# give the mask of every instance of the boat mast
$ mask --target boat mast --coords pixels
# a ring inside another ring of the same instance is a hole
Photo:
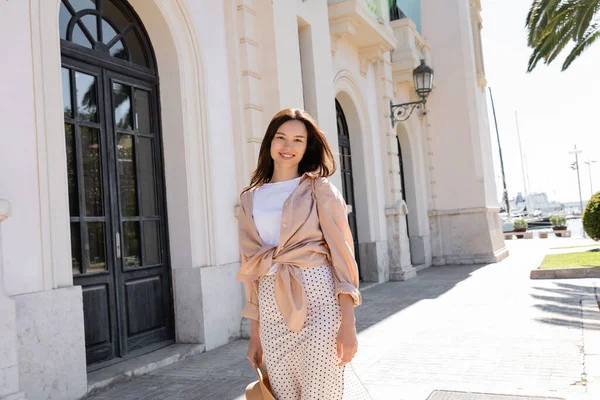
[[[532,215],[531,205],[528,193],[527,186],[525,171],[523,155],[522,146],[519,127],[518,114],[515,109],[515,115],[517,132],[519,144],[521,163],[522,170],[522,174],[524,189],[525,198],[527,210],[527,215]]]
[[[508,195],[503,159],[498,127],[492,91],[491,87],[488,87],[490,94],[491,103],[493,112],[494,119],[497,138],[499,151],[501,170],[502,174],[503,188],[503,199],[506,206],[506,210],[508,218],[510,218],[510,207]]]

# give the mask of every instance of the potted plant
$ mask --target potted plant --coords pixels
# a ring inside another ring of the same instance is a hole
[[[550,222],[554,231],[563,231],[567,229],[566,220],[567,219],[563,216],[556,215],[550,217]]]
[[[525,219],[517,219],[513,221],[513,232],[525,232],[527,231],[528,223]],[[516,235],[518,239],[522,238],[525,236],[523,235]]]

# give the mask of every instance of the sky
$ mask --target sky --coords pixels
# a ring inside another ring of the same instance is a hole
[[[600,41],[587,49],[565,72],[561,72],[562,58],[556,60],[550,67],[540,63],[532,73],[526,72],[531,50],[527,47],[525,21],[531,0],[482,0],[482,11],[483,24],[482,37],[486,78],[493,93],[509,197],[514,198],[519,191],[525,194],[515,111],[518,115],[518,122],[525,165],[525,175],[528,180],[527,192],[532,193],[546,192],[550,201],[569,202],[579,201],[577,173],[569,167],[576,157],[568,153],[575,145],[584,152],[580,154],[580,177],[583,202],[590,198],[590,170],[584,161],[597,160],[591,170],[593,192],[600,192],[600,73]],[[491,105],[488,92],[488,106],[492,146],[499,201],[502,195],[502,183],[497,141]]]

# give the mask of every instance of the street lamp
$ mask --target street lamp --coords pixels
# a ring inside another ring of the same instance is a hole
[[[577,171],[578,185],[579,189],[580,205],[580,210],[582,214],[583,212],[583,204],[581,192],[581,187],[579,170],[579,166],[578,155],[582,153],[584,151],[580,149],[577,149],[577,146],[575,145],[573,150],[570,150],[569,153],[575,155],[575,161],[571,166],[571,168]],[[586,237],[585,231],[584,229],[583,237]]]
[[[431,92],[433,87],[434,73],[433,69],[425,64],[425,60],[421,60],[421,64],[413,70],[413,79],[416,93],[422,100],[400,104],[393,104],[390,101],[391,123],[394,128],[395,123],[405,121],[410,117],[414,110],[423,108],[426,103],[427,98]]]
[[[598,161],[596,160],[592,160],[588,159],[588,161],[583,162],[588,165],[589,171],[590,184],[591,196],[593,196],[594,195],[592,177],[592,164],[596,163]]]

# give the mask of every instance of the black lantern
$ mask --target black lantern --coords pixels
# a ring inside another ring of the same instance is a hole
[[[390,105],[392,128],[396,122],[406,121],[410,117],[414,110],[423,108],[426,103],[427,98],[431,92],[433,87],[434,73],[433,69],[426,65],[424,60],[421,60],[421,64],[413,70],[413,79],[416,93],[422,99],[418,101],[400,104],[392,104],[390,101]]]

